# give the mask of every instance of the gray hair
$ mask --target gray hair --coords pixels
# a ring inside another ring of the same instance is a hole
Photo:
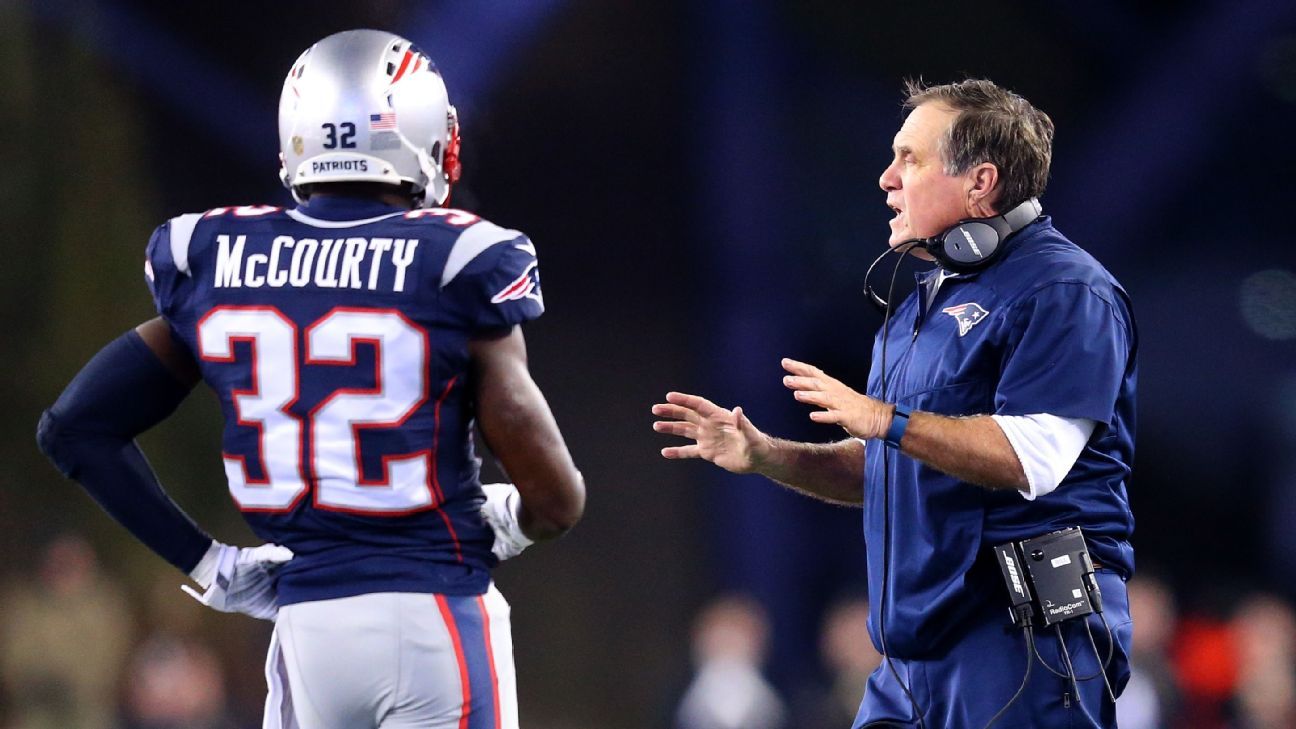
[[[988,162],[998,167],[1000,194],[993,207],[1002,213],[1031,198],[1043,195],[1049,174],[1054,127],[1050,118],[1022,97],[987,80],[970,79],[955,83],[927,86],[920,80],[906,80],[904,109],[911,110],[924,103],[936,102],[953,109],[958,115],[939,144],[946,174],[955,175],[964,173],[976,165]]]

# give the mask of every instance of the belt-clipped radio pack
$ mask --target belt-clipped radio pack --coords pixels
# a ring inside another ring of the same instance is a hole
[[[991,719],[984,729],[990,729],[1021,696],[1029,680],[1034,657],[1055,675],[1068,679],[1082,714],[1092,723],[1096,723],[1080,700],[1079,682],[1101,675],[1114,706],[1116,699],[1106,672],[1114,653],[1115,642],[1103,613],[1101,595],[1090,556],[1080,527],[1072,527],[1033,538],[996,545],[993,549],[1009,592],[1013,623],[1022,630],[1026,646],[1026,669],[1017,692]],[[1101,668],[1091,676],[1077,677],[1060,623],[1095,613],[1107,629],[1108,649],[1106,659],[1100,656],[1088,621],[1081,621]],[[1065,667],[1064,672],[1050,666],[1039,653],[1033,640],[1038,626],[1052,626]]]
[[[1094,574],[1094,567],[1080,528],[1072,527],[1029,539],[997,545],[993,548],[1010,595],[1014,622],[1047,626],[1102,611],[1101,596]]]

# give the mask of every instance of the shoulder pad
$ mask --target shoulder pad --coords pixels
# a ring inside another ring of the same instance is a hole
[[[280,211],[279,207],[267,205],[246,205],[242,206],[220,207],[210,209],[203,213],[184,214],[173,218],[169,221],[170,237],[170,248],[176,269],[186,275],[190,275],[188,256],[190,242],[197,224],[203,219],[227,215],[242,218],[256,217]]]
[[[170,246],[173,261],[177,270],[186,275],[190,275],[190,269],[188,259],[188,252],[190,243],[195,227],[205,214],[201,213],[192,213],[178,216],[169,220]]]
[[[524,235],[519,231],[502,227],[485,220],[480,220],[465,229],[454,242],[443,269],[440,284],[442,288],[448,285],[472,260],[491,247],[497,244],[515,240]],[[534,256],[534,247],[529,250]]]

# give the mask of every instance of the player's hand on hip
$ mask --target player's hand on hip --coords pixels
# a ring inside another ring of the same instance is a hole
[[[798,401],[823,409],[810,413],[810,419],[820,423],[837,424],[852,436],[864,439],[883,437],[889,427],[894,407],[858,392],[814,366],[785,357],[781,364],[788,373],[783,379],[784,385],[791,390]]]
[[[771,448],[769,437],[754,426],[738,406],[731,411],[698,396],[675,392],[667,393],[667,402],[654,405],[651,413],[665,419],[652,423],[655,431],[692,439],[692,444],[662,448],[661,455],[669,459],[701,458],[734,473],[746,473],[757,471]]]
[[[521,499],[518,489],[511,483],[482,484],[482,489],[486,498],[480,509],[480,514],[494,533],[493,554],[501,561],[514,557],[534,543],[522,530],[519,519],[519,511]]]
[[[190,575],[205,589],[201,594],[187,585],[182,585],[182,589],[199,602],[221,612],[238,612],[260,619],[273,620],[277,614],[278,607],[274,576],[281,566],[293,558],[293,552],[285,547],[273,544],[264,544],[257,547],[241,548],[214,542],[212,548]]]

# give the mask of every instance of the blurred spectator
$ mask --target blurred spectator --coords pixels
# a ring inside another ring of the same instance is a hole
[[[100,572],[91,546],[79,535],[64,535],[50,542],[41,556],[37,581],[10,589],[3,601],[4,622],[0,629],[0,671],[6,691],[13,729],[97,729],[115,726],[117,682],[129,643],[131,621],[121,589]]]
[[[1181,619],[1175,634],[1173,654],[1176,674],[1183,690],[1184,702],[1180,713],[1186,729],[1217,729],[1226,725],[1224,710],[1237,685],[1237,657],[1233,634],[1226,623],[1213,617],[1194,616]]]
[[[696,669],[695,677],[681,700],[676,721],[678,729],[779,729],[784,726],[785,709],[781,700],[762,675],[761,668],[767,646],[769,627],[763,610],[748,598],[728,597],[717,600],[703,610],[696,621],[692,638],[692,648]]]
[[[1123,729],[1175,729],[1183,725],[1178,720],[1181,692],[1169,651],[1176,624],[1177,614],[1174,598],[1168,587],[1155,577],[1137,577],[1127,584],[1133,628],[1133,641],[1131,661],[1132,676],[1117,704],[1118,725]]]
[[[862,598],[837,604],[831,609],[825,621],[820,648],[826,664],[832,673],[832,685],[831,696],[833,705],[842,711],[848,726],[857,713],[868,678],[881,664],[882,656],[875,648],[868,633],[869,603]]]
[[[232,729],[236,726],[224,711],[226,697],[223,677],[215,656],[207,649],[196,643],[165,637],[152,637],[138,649],[131,662],[125,703],[128,729]]]
[[[838,729],[851,726],[860,706],[868,677],[880,666],[882,658],[873,645],[867,630],[869,604],[864,598],[853,598],[839,602],[830,608],[823,622],[819,648],[824,665],[828,672],[828,684],[798,696],[795,726],[799,729]]]
[[[1233,703],[1234,729],[1290,729],[1296,726],[1296,618],[1291,607],[1276,597],[1263,595],[1250,598],[1242,603],[1231,622],[1238,658],[1238,681]]]

